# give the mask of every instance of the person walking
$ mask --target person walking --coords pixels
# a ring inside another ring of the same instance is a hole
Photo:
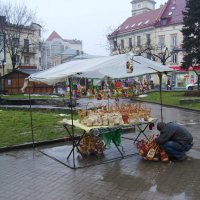
[[[171,84],[171,82],[169,78],[167,81],[167,90],[171,90],[172,89]]]
[[[155,140],[157,144],[161,147],[161,149],[165,150],[171,159],[175,159],[181,161],[187,159],[186,152],[190,150],[192,148],[193,144],[193,137],[192,135],[185,127],[178,124],[174,122],[165,123],[163,122],[158,122],[157,124],[157,128],[160,132],[160,134]]]

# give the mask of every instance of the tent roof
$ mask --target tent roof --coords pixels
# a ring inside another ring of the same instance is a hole
[[[47,84],[52,85],[58,82],[64,81],[66,78],[75,76],[76,77],[81,77],[97,79],[102,79],[106,77],[110,77],[112,79],[120,79],[124,78],[135,77],[147,74],[151,74],[159,72],[168,72],[173,70],[169,68],[164,66],[161,64],[145,58],[141,56],[137,56],[131,53],[127,54],[123,54],[112,56],[100,57],[88,59],[80,60],[76,60],[65,63],[43,71],[38,73],[33,74],[28,77],[29,81],[36,81],[43,82]],[[133,60],[133,73],[126,73],[126,62],[131,59]]]

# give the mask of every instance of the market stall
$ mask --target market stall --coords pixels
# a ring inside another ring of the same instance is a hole
[[[119,80],[121,79],[135,77],[147,74],[153,74],[158,73],[161,82],[162,80],[162,74],[172,70],[160,64],[140,56],[130,53],[128,54],[124,54],[112,56],[102,57],[90,59],[67,62],[49,69],[30,76],[26,79],[24,87],[26,87],[30,81],[43,82],[49,85],[53,85],[59,82],[63,82],[68,80],[69,84],[70,101],[72,106],[72,87],[71,87],[73,78],[82,78],[106,80]],[[73,144],[68,159],[72,154],[72,163],[68,166],[74,169],[77,168],[75,161],[75,148],[78,148],[78,151],[80,151],[79,147],[82,141],[81,140],[87,131],[83,127],[84,121],[82,125],[78,121],[78,124],[73,118],[73,107],[71,106],[71,120],[67,122],[65,127],[68,129],[70,124],[72,142]],[[126,122],[127,118],[131,119],[131,115],[126,117],[122,114],[116,118],[116,113],[114,117],[101,115],[102,119],[98,121],[98,118],[96,121],[98,128],[106,128],[116,128],[117,124],[117,131],[121,129],[122,127],[127,126]],[[133,119],[129,120],[131,126],[143,124],[145,128],[140,129],[138,137],[143,134],[148,125],[154,121],[150,121],[150,116],[146,118],[140,116],[138,120]],[[84,130],[84,134],[82,134],[81,139],[77,142],[74,138],[74,126],[81,126]],[[96,129],[91,124],[94,119],[88,119],[92,115],[87,115],[87,120],[88,120],[85,125],[91,127],[90,130]],[[110,113],[111,111],[109,100],[110,96],[107,94],[108,103],[106,107],[106,112]],[[123,159],[123,152],[119,149],[117,144],[114,142]],[[34,144],[34,134],[32,129],[33,141]],[[161,107],[161,119],[162,117],[162,106]],[[108,118],[110,119],[113,118],[113,121],[109,121]],[[115,125],[114,120],[118,121]],[[108,88],[108,94],[110,92]]]

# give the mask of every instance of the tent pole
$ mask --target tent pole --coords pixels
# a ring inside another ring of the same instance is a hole
[[[163,112],[162,97],[162,73],[159,71],[151,67],[147,67],[154,70],[158,72],[159,81],[160,85],[159,89],[160,95],[160,99],[161,113],[161,122],[163,122]]]
[[[73,155],[72,153],[73,157],[73,167],[75,170],[75,151],[74,153],[75,143],[74,133],[73,118],[73,110],[72,105],[73,107],[72,103],[73,105],[72,98],[72,81],[70,76],[69,81],[69,86],[70,92],[69,90],[70,94],[70,104],[71,118],[72,124],[71,129],[72,133],[71,136],[72,134],[73,149]]]
[[[35,147],[35,142],[33,129],[33,125],[32,110],[31,100],[30,89],[30,85],[29,87],[29,109],[30,113],[29,111],[30,115],[30,124],[31,128],[32,140],[32,145],[34,149]]]
[[[159,89],[160,95],[160,99],[161,113],[161,122],[163,122],[163,111],[162,98],[162,73],[159,72],[158,74],[159,78],[160,85]]]

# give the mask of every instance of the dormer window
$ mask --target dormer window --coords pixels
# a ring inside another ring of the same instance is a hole
[[[128,25],[124,28],[127,29],[129,28],[129,25]]]
[[[167,19],[161,19],[160,24],[162,25],[166,25],[167,23]]]
[[[132,24],[131,27],[134,27],[135,25],[136,24]]]
[[[171,10],[168,14],[170,17],[172,14]]]
[[[139,26],[143,23],[141,22],[139,22],[138,25]]]

